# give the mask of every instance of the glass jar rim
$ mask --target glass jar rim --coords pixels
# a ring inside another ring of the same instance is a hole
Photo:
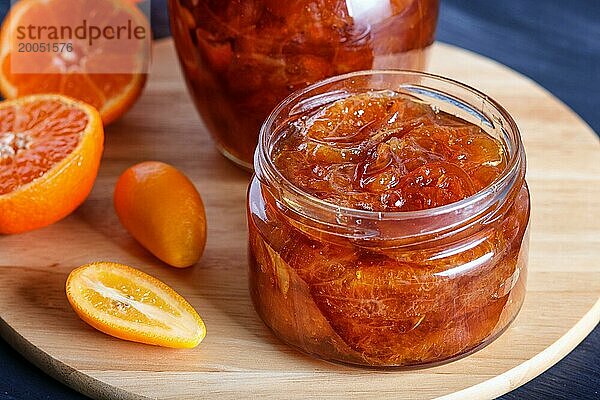
[[[470,207],[493,198],[505,188],[516,180],[520,170],[525,164],[525,153],[520,134],[517,124],[507,110],[491,97],[472,87],[456,80],[431,73],[411,70],[393,69],[373,69],[353,72],[328,78],[310,85],[291,94],[278,104],[265,121],[260,129],[258,146],[255,152],[254,167],[257,177],[267,183],[277,182],[288,192],[302,199],[303,203],[322,210],[359,218],[381,220],[408,220],[441,215],[454,212],[461,209]],[[347,207],[326,201],[314,196],[298,187],[288,180],[275,165],[270,153],[270,140],[276,120],[285,108],[293,103],[301,97],[324,86],[355,78],[376,75],[391,75],[421,78],[426,78],[448,84],[469,92],[488,104],[499,113],[508,124],[509,136],[516,150],[509,157],[506,168],[497,178],[488,185],[472,195],[458,201],[441,206],[415,211],[372,211]]]

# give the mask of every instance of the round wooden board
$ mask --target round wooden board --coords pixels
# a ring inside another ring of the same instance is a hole
[[[575,347],[600,321],[600,223],[600,143],[593,131],[562,103],[530,80],[490,60],[448,45],[433,45],[430,70],[473,85],[498,100],[513,115],[521,128],[529,161],[528,177],[533,201],[528,291],[522,311],[507,332],[486,348],[466,358],[444,366],[411,372],[383,372],[339,366],[311,359],[279,342],[254,313],[247,290],[245,196],[249,176],[218,154],[198,118],[183,83],[171,41],[162,41],[155,46],[153,71],[143,98],[124,119],[107,129],[106,149],[100,174],[91,197],[73,215],[51,227],[21,235],[0,237],[0,334],[18,350],[45,371],[81,392],[96,398],[242,398],[306,398],[310,396],[354,398],[492,398],[521,385],[550,367]],[[63,290],[67,275],[75,267],[94,260],[112,260],[136,266],[168,283],[186,297],[204,318],[209,332],[204,342],[194,350],[173,350],[126,342],[104,335],[82,322],[69,307]],[[208,213],[209,229],[207,250],[201,262],[189,270],[174,270],[160,263],[130,238],[119,223],[112,207],[112,192],[118,175],[127,167],[142,160],[160,160],[172,163],[191,177],[203,195]]]

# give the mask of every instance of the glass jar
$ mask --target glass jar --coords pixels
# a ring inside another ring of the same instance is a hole
[[[294,93],[281,103],[264,123],[255,157],[255,174],[248,192],[249,247],[249,283],[251,296],[257,313],[279,338],[308,354],[331,361],[368,366],[409,368],[435,365],[457,359],[485,346],[501,334],[515,318],[524,300],[528,249],[529,193],[525,180],[525,155],[517,126],[506,110],[487,96],[465,85],[442,77],[416,72],[392,71],[365,71],[331,78]],[[372,90],[392,90],[415,97],[431,106],[476,125],[499,141],[506,156],[507,166],[489,186],[462,200],[435,208],[406,212],[376,212],[341,207],[311,196],[289,182],[274,165],[272,151],[275,143],[286,127],[311,111],[351,94],[363,93]]]
[[[169,0],[171,28],[188,87],[197,108],[221,152],[236,163],[250,169],[260,127],[273,108],[289,94],[310,84],[328,77],[353,71],[377,68],[423,69],[425,60],[425,49],[433,42],[440,0],[244,0]]]

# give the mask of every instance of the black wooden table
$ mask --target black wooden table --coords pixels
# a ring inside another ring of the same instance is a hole
[[[496,1],[442,0],[438,40],[471,50],[496,60],[532,78],[574,109],[596,132],[600,131],[600,0],[510,0]],[[571,353],[556,365],[527,384],[505,395],[501,399],[600,399],[600,327],[596,329]],[[0,340],[0,399],[31,399],[60,400],[83,399],[86,398],[47,376],[9,347],[4,341]],[[156,38],[169,35],[165,0],[152,0],[152,24]],[[0,0],[0,18],[9,7],[10,0]]]

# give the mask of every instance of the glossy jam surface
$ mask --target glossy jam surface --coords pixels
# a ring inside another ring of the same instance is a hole
[[[286,1],[264,0],[170,0],[171,26],[187,81],[198,110],[221,149],[239,162],[250,165],[261,125],[272,109],[289,94],[324,78],[353,71],[381,68],[423,69],[424,65],[424,49],[433,42],[438,12],[438,0],[292,0]]]
[[[374,211],[412,211],[432,208],[455,202],[472,195],[492,183],[507,166],[502,144],[480,128],[450,115],[435,110],[429,105],[391,91],[378,91],[354,95],[341,99],[314,113],[295,121],[277,143],[273,151],[275,165],[287,179],[307,193],[329,202],[350,208]]]
[[[328,360],[370,366],[410,367],[432,365],[454,359],[487,344],[501,333],[515,317],[522,303],[525,290],[529,204],[528,190],[521,175],[497,207],[484,210],[478,220],[427,238],[412,237],[410,241],[399,241],[380,230],[378,237],[336,234],[337,225],[314,225],[313,221],[299,219],[282,205],[276,183],[254,179],[249,192],[250,268],[250,290],[257,312],[278,337],[305,352]],[[270,156],[276,169],[290,182],[309,196],[357,210],[399,212],[431,209],[458,201],[487,187],[505,171],[508,163],[504,144],[476,126],[398,93],[377,91],[351,95],[291,121],[278,132]],[[401,228],[414,222],[399,219],[386,222]],[[445,221],[449,227],[460,221],[450,214]]]

